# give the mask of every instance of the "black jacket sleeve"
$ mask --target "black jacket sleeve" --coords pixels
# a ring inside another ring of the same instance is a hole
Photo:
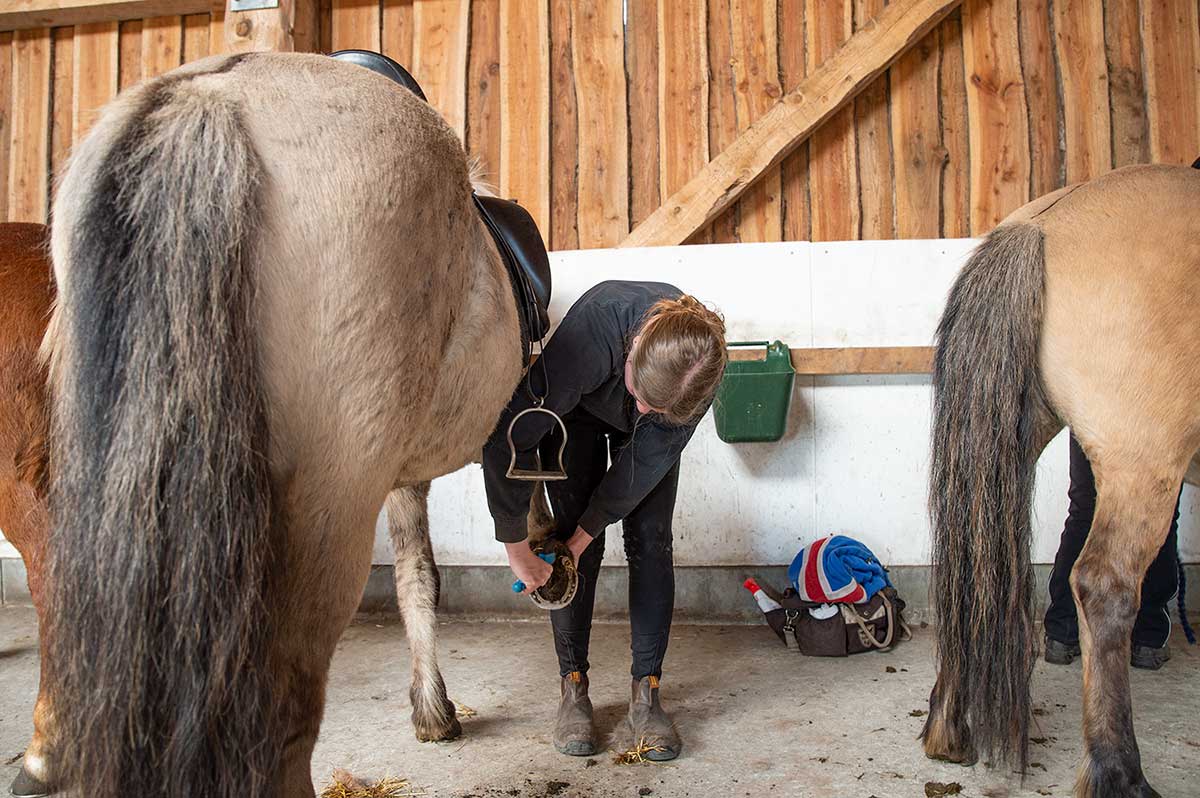
[[[637,507],[676,463],[695,430],[695,426],[671,426],[658,423],[643,417],[636,427],[627,444],[615,454],[610,467],[592,495],[589,505],[578,525],[595,538],[609,525],[625,517]]]
[[[582,395],[595,389],[612,375],[615,354],[606,338],[596,335],[591,308],[581,307],[565,317],[539,359],[519,385],[483,451],[484,482],[489,508],[494,520],[496,539],[503,542],[519,542],[527,537],[527,516],[535,483],[509,479],[505,476],[511,459],[506,433],[512,420],[517,414],[535,405],[531,395],[546,397],[543,406],[561,417],[577,405]],[[513,439],[519,458],[527,462],[543,437],[558,424],[548,414],[536,413],[523,417],[514,430]]]

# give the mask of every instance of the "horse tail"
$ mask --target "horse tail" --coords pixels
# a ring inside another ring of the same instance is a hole
[[[933,707],[922,737],[929,735],[935,722],[969,730],[977,752],[1026,767],[1030,708],[1029,684],[1036,655],[1033,622],[1034,577],[1030,560],[1032,494],[1036,461],[1036,426],[1044,411],[1037,368],[1044,288],[1044,238],[1040,227],[1015,222],[998,227],[978,247],[955,282],[938,327],[933,376],[934,410],[929,498],[933,531],[933,602],[936,613],[941,707],[950,717],[937,717]]]
[[[269,617],[264,603],[273,501],[267,463],[267,423],[253,331],[255,234],[262,169],[235,100],[199,73],[173,73],[146,86],[105,115],[71,167],[56,203],[55,255],[62,283],[54,356],[64,366],[56,372],[54,505],[56,521],[52,542],[51,676],[66,779],[94,797],[226,798],[264,795],[280,759],[268,669]],[[230,70],[239,60],[233,57],[204,75]]]

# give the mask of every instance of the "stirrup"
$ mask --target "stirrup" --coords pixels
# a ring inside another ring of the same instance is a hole
[[[507,440],[510,451],[510,463],[505,476],[510,479],[528,481],[561,481],[567,479],[563,461],[568,434],[564,423],[559,415],[539,404],[522,411],[513,418],[507,430]],[[535,461],[536,465],[534,469],[520,469],[516,467],[517,453],[513,439],[513,429],[520,418],[531,413],[544,413],[550,415],[557,423],[562,433],[563,439],[557,455],[557,470],[543,470],[540,451],[535,449]]]

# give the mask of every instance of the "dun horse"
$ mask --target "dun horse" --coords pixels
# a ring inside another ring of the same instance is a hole
[[[374,73],[316,55],[256,54],[208,59],[170,73],[117,98],[77,150],[56,198],[52,242],[60,298],[47,336],[54,410],[50,584],[49,678],[57,705],[71,708],[55,717],[63,776],[98,798],[132,795],[229,797],[313,795],[310,768],[333,646],[357,605],[368,571],[375,515],[386,500],[397,556],[397,586],[414,653],[413,716],[422,739],[445,738],[459,731],[432,654],[437,578],[428,546],[426,498],[429,481],[476,458],[522,373],[521,328],[514,291],[495,244],[473,205],[466,158],[456,136],[427,104]]]
[[[1129,680],[1130,638],[1143,576],[1166,537],[1178,487],[1200,443],[1200,235],[1200,171],[1181,167],[1138,165],[1056,192],[1023,207],[992,232],[971,257],[953,288],[939,326],[934,372],[935,409],[930,497],[934,542],[939,671],[923,736],[926,754],[963,763],[985,755],[1024,769],[1028,762],[1029,684],[1036,653],[1033,612],[1034,578],[1030,563],[1031,503],[1036,459],[1050,439],[1067,424],[1078,438],[1095,471],[1098,495],[1092,530],[1070,578],[1079,615],[1083,665],[1084,758],[1074,789],[1079,798],[1156,797],[1143,774],[1133,727]]]
[[[49,522],[45,504],[46,458],[48,419],[45,370],[39,362],[38,353],[50,312],[54,292],[47,249],[47,228],[37,224],[0,224],[0,528],[25,561],[31,596],[44,625],[46,621],[43,572],[45,545]],[[45,674],[48,660],[44,636],[40,638],[43,671],[34,716],[34,737],[26,749],[24,766],[12,788],[15,795],[41,794],[50,778],[49,726],[51,715]]]

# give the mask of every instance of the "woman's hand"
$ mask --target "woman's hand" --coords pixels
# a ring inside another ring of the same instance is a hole
[[[523,593],[528,594],[539,588],[549,580],[552,574],[552,566],[538,557],[530,548],[526,541],[515,543],[505,543],[510,568],[516,576],[525,586]]]
[[[594,538],[581,527],[577,527],[576,531],[568,541],[566,545],[570,549],[574,563],[578,564],[583,553],[592,542]]]

